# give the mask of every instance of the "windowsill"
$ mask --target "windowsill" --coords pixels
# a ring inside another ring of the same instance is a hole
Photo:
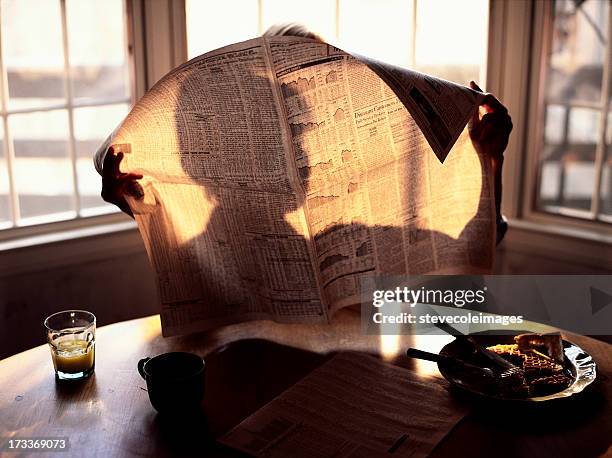
[[[22,220],[27,222],[19,226],[7,227],[0,230],[0,247],[6,242],[15,242],[32,238],[38,236],[70,232],[76,230],[98,227],[120,223],[133,222],[128,216],[118,211],[117,207],[109,206],[99,209],[94,213],[84,214],[77,217],[74,212],[67,217],[50,217]]]
[[[45,227],[44,233],[31,233],[0,241],[0,277],[47,271],[53,269],[118,259],[127,256],[146,256],[145,248],[135,222],[117,214],[112,218],[89,218],[85,221],[75,220],[54,228]]]
[[[543,257],[555,262],[586,266],[607,271],[612,271],[612,236],[605,233],[579,228],[565,226],[558,224],[521,220],[509,220],[509,229],[499,250],[520,253],[529,256],[533,255]]]
[[[41,234],[24,236],[11,240],[0,242],[0,252],[43,245],[45,245],[72,240],[112,234],[137,229],[136,221],[123,221],[103,224],[94,224],[89,226],[73,229],[67,229]]]
[[[548,224],[535,222],[522,219],[509,219],[508,222],[509,228],[515,228],[550,235],[563,237],[604,244],[612,244],[612,234],[606,234],[590,230],[564,226],[561,226],[557,224]]]

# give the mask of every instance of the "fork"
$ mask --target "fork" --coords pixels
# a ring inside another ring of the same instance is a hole
[[[463,334],[447,323],[435,323],[435,326],[458,339],[468,342],[478,353],[486,358],[502,370],[498,375],[503,381],[524,380],[524,370],[508,361],[495,353],[490,351],[479,344],[471,337]]]
[[[409,348],[406,352],[407,356],[411,358],[426,360],[434,362],[441,362],[449,364],[462,366],[464,368],[479,373],[484,376],[491,378],[495,378],[495,375],[491,369],[474,365],[466,362],[460,359],[444,355],[428,352],[413,348]]]

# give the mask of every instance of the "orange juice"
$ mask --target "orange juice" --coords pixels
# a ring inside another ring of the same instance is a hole
[[[52,349],[53,364],[56,370],[64,373],[73,374],[90,371],[94,364],[94,344],[83,340],[67,340],[56,343]]]

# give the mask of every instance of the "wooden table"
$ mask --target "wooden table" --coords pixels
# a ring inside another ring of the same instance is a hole
[[[408,345],[437,352],[450,338],[444,337],[403,336],[399,338],[361,335],[358,313],[344,309],[336,315],[332,324],[327,326],[281,325],[269,322],[253,322],[230,326],[213,332],[173,338],[161,338],[159,317],[155,316],[109,325],[97,330],[96,374],[83,383],[66,385],[55,382],[49,349],[44,345],[0,361],[0,438],[69,437],[70,453],[52,456],[233,456],[233,452],[223,449],[215,443],[214,438],[219,436],[321,364],[335,352],[346,350],[360,351],[381,355],[396,364],[439,376],[435,364],[393,356],[395,349],[401,354]],[[574,342],[590,353],[598,363],[598,379],[581,398],[527,412],[465,400],[472,410],[437,447],[431,456],[512,457],[590,457],[612,454],[611,442],[612,432],[611,386],[612,362],[610,345],[587,337],[566,335]],[[186,424],[165,420],[156,414],[149,402],[145,386],[136,369],[139,358],[173,350],[188,351],[206,356],[207,367],[206,378],[205,416]]]

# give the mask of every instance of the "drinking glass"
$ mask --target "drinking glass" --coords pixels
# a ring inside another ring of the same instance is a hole
[[[49,344],[57,380],[80,380],[88,377],[94,372],[95,360],[95,336],[96,318],[92,313],[81,310],[67,310],[53,314],[46,318],[44,324],[47,330],[47,339]]]

